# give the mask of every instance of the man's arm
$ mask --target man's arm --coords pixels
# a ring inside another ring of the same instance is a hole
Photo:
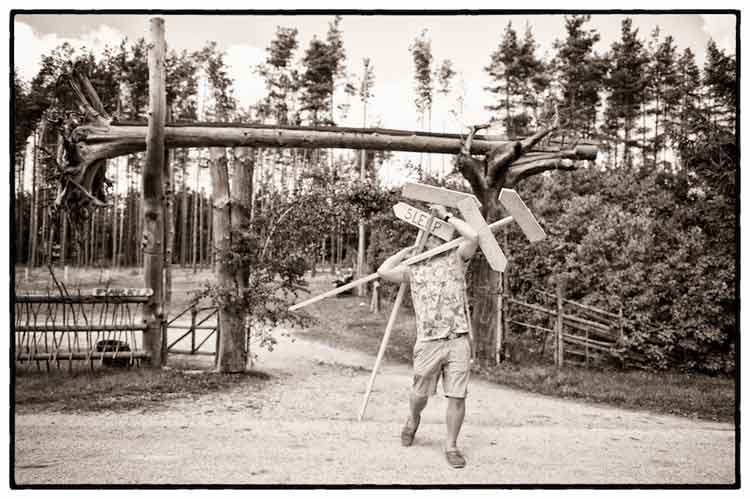
[[[460,254],[465,260],[471,258],[475,252],[478,246],[478,234],[472,227],[463,220],[452,215],[441,205],[432,205],[431,210],[434,215],[452,225],[465,240],[460,244],[458,250]]]
[[[412,246],[403,249],[385,260],[382,265],[378,268],[377,272],[380,277],[391,282],[407,282],[409,269],[406,265],[402,265],[401,262],[413,251],[414,247]]]

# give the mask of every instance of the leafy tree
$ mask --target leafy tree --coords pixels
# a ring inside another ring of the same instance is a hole
[[[168,53],[165,60],[166,83],[166,101],[173,121],[193,121],[197,119],[197,97],[198,85],[196,60],[184,49],[180,54],[172,50]]]
[[[327,123],[331,120],[324,113],[330,109],[331,92],[333,88],[334,67],[330,58],[330,52],[328,47],[325,43],[314,36],[302,60],[304,68],[301,84],[302,89],[301,100],[301,109],[308,112],[308,120],[313,126]]]
[[[224,54],[218,50],[216,42],[212,41],[206,44],[203,48],[194,54],[196,61],[203,66],[210,84],[212,101],[212,112],[219,121],[227,120],[236,109],[236,102],[232,94],[232,79],[228,76],[225,63],[223,58]]]
[[[14,85],[13,89],[14,117],[14,141],[15,155],[16,159],[22,159],[26,149],[26,144],[35,127],[33,121],[36,117],[38,112],[35,108],[37,105],[34,98],[30,93],[29,85],[21,80],[18,76],[17,70],[14,70],[13,75]]]
[[[273,116],[276,124],[286,125],[296,121],[292,114],[295,110],[292,101],[299,86],[299,74],[292,64],[292,58],[296,49],[298,48],[297,29],[277,27],[276,33],[266,50],[267,54],[265,63],[258,67],[258,73],[265,81],[267,94],[262,103],[266,108],[264,115]]]

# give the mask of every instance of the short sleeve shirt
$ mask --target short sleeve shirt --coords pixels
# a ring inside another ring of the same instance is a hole
[[[416,316],[417,334],[417,342],[433,340],[444,338],[453,333],[465,333],[469,331],[465,309],[466,284],[465,279],[465,263],[459,251],[455,250],[411,267],[409,274],[411,293]]]

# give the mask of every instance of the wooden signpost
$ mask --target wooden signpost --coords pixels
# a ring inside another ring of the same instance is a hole
[[[402,202],[398,202],[393,208],[394,213],[396,217],[422,230],[427,231],[436,236],[446,241],[449,241],[454,238],[455,230],[452,225],[448,223],[433,217],[428,213]],[[429,224],[429,219],[433,220],[431,226]]]
[[[394,325],[402,302],[408,287],[407,283],[403,281],[400,285],[385,331],[365,393],[361,407],[358,416],[358,421],[362,420],[373,388],[375,379],[381,363]],[[416,239],[416,252],[419,253],[424,247],[430,234],[429,230],[420,229]],[[425,222],[426,227],[431,227],[435,218],[431,215],[427,214],[428,218]]]
[[[520,226],[525,235],[532,243],[543,239],[545,235],[539,224],[514,190],[508,189],[502,189],[500,201],[512,215],[487,225],[488,229],[494,234],[502,227],[511,223],[515,220]],[[289,311],[294,311],[322,300],[339,294],[343,292],[379,278],[377,272],[369,275],[342,286],[303,301],[290,307]],[[403,260],[402,265],[411,265],[457,247],[464,241],[464,237],[458,237],[432,249]],[[459,194],[460,197],[453,196],[453,202],[458,202],[466,198],[476,198],[471,195],[443,189],[439,189],[442,191]],[[406,184],[413,186],[422,184]],[[408,192],[415,192],[413,189]],[[424,189],[419,192],[426,192]]]
[[[404,196],[428,202],[456,207],[461,213],[465,221],[477,231],[479,245],[493,270],[504,271],[507,264],[507,260],[498,244],[490,227],[480,212],[478,200],[474,196],[459,192],[415,183],[407,183],[402,192]],[[539,240],[544,237],[544,233],[528,209],[515,191],[504,189],[505,201],[509,204],[508,211],[514,214],[513,218],[518,222],[529,239]],[[378,371],[407,286],[402,282],[395,302],[379,349],[358,416],[358,422],[363,419],[376,376]],[[432,216],[404,203],[400,203],[393,208],[398,217],[420,228],[417,252],[423,248],[435,220]],[[402,263],[408,264],[408,259]],[[503,199],[501,193],[501,204]]]

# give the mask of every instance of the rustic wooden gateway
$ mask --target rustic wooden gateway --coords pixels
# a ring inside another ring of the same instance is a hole
[[[143,172],[144,260],[145,286],[155,291],[143,306],[143,318],[146,323],[145,343],[152,365],[159,366],[164,359],[161,331],[164,309],[162,282],[165,248],[163,201],[169,197],[168,175],[164,175],[164,150],[172,148],[211,147],[336,148],[458,154],[458,169],[472,188],[476,201],[458,208],[466,216],[482,224],[482,249],[492,260],[478,276],[477,288],[498,287],[497,270],[504,266],[490,231],[507,223],[500,197],[502,189],[512,189],[525,178],[549,170],[573,170],[577,160],[595,160],[598,151],[591,145],[566,145],[549,138],[558,129],[557,121],[526,139],[511,140],[475,133],[485,127],[473,127],[467,136],[381,129],[326,127],[278,127],[232,123],[173,124],[165,122],[164,23],[159,17],[150,20],[151,36],[149,51],[149,123],[117,122],[108,114],[87,76],[76,70],[64,79],[76,96],[78,112],[70,112],[56,122],[62,136],[57,156],[60,173],[57,203],[72,211],[74,219],[85,219],[91,211],[104,203],[104,172],[106,159],[146,150],[147,161]],[[214,237],[218,250],[231,244],[231,229],[239,224],[238,198],[229,190],[226,160],[221,158],[220,150],[212,149],[211,176],[214,195],[213,218]],[[222,371],[243,370],[248,356],[240,348],[244,343],[242,321],[236,310],[224,306],[218,311],[222,332],[219,350],[228,360],[218,366]],[[496,353],[495,328],[499,322],[495,319],[491,324],[476,324],[479,357],[494,358]],[[216,274],[220,285],[230,286],[243,280],[219,263]],[[478,317],[494,316],[497,307],[491,301],[481,300]],[[364,283],[361,278],[353,287]]]

